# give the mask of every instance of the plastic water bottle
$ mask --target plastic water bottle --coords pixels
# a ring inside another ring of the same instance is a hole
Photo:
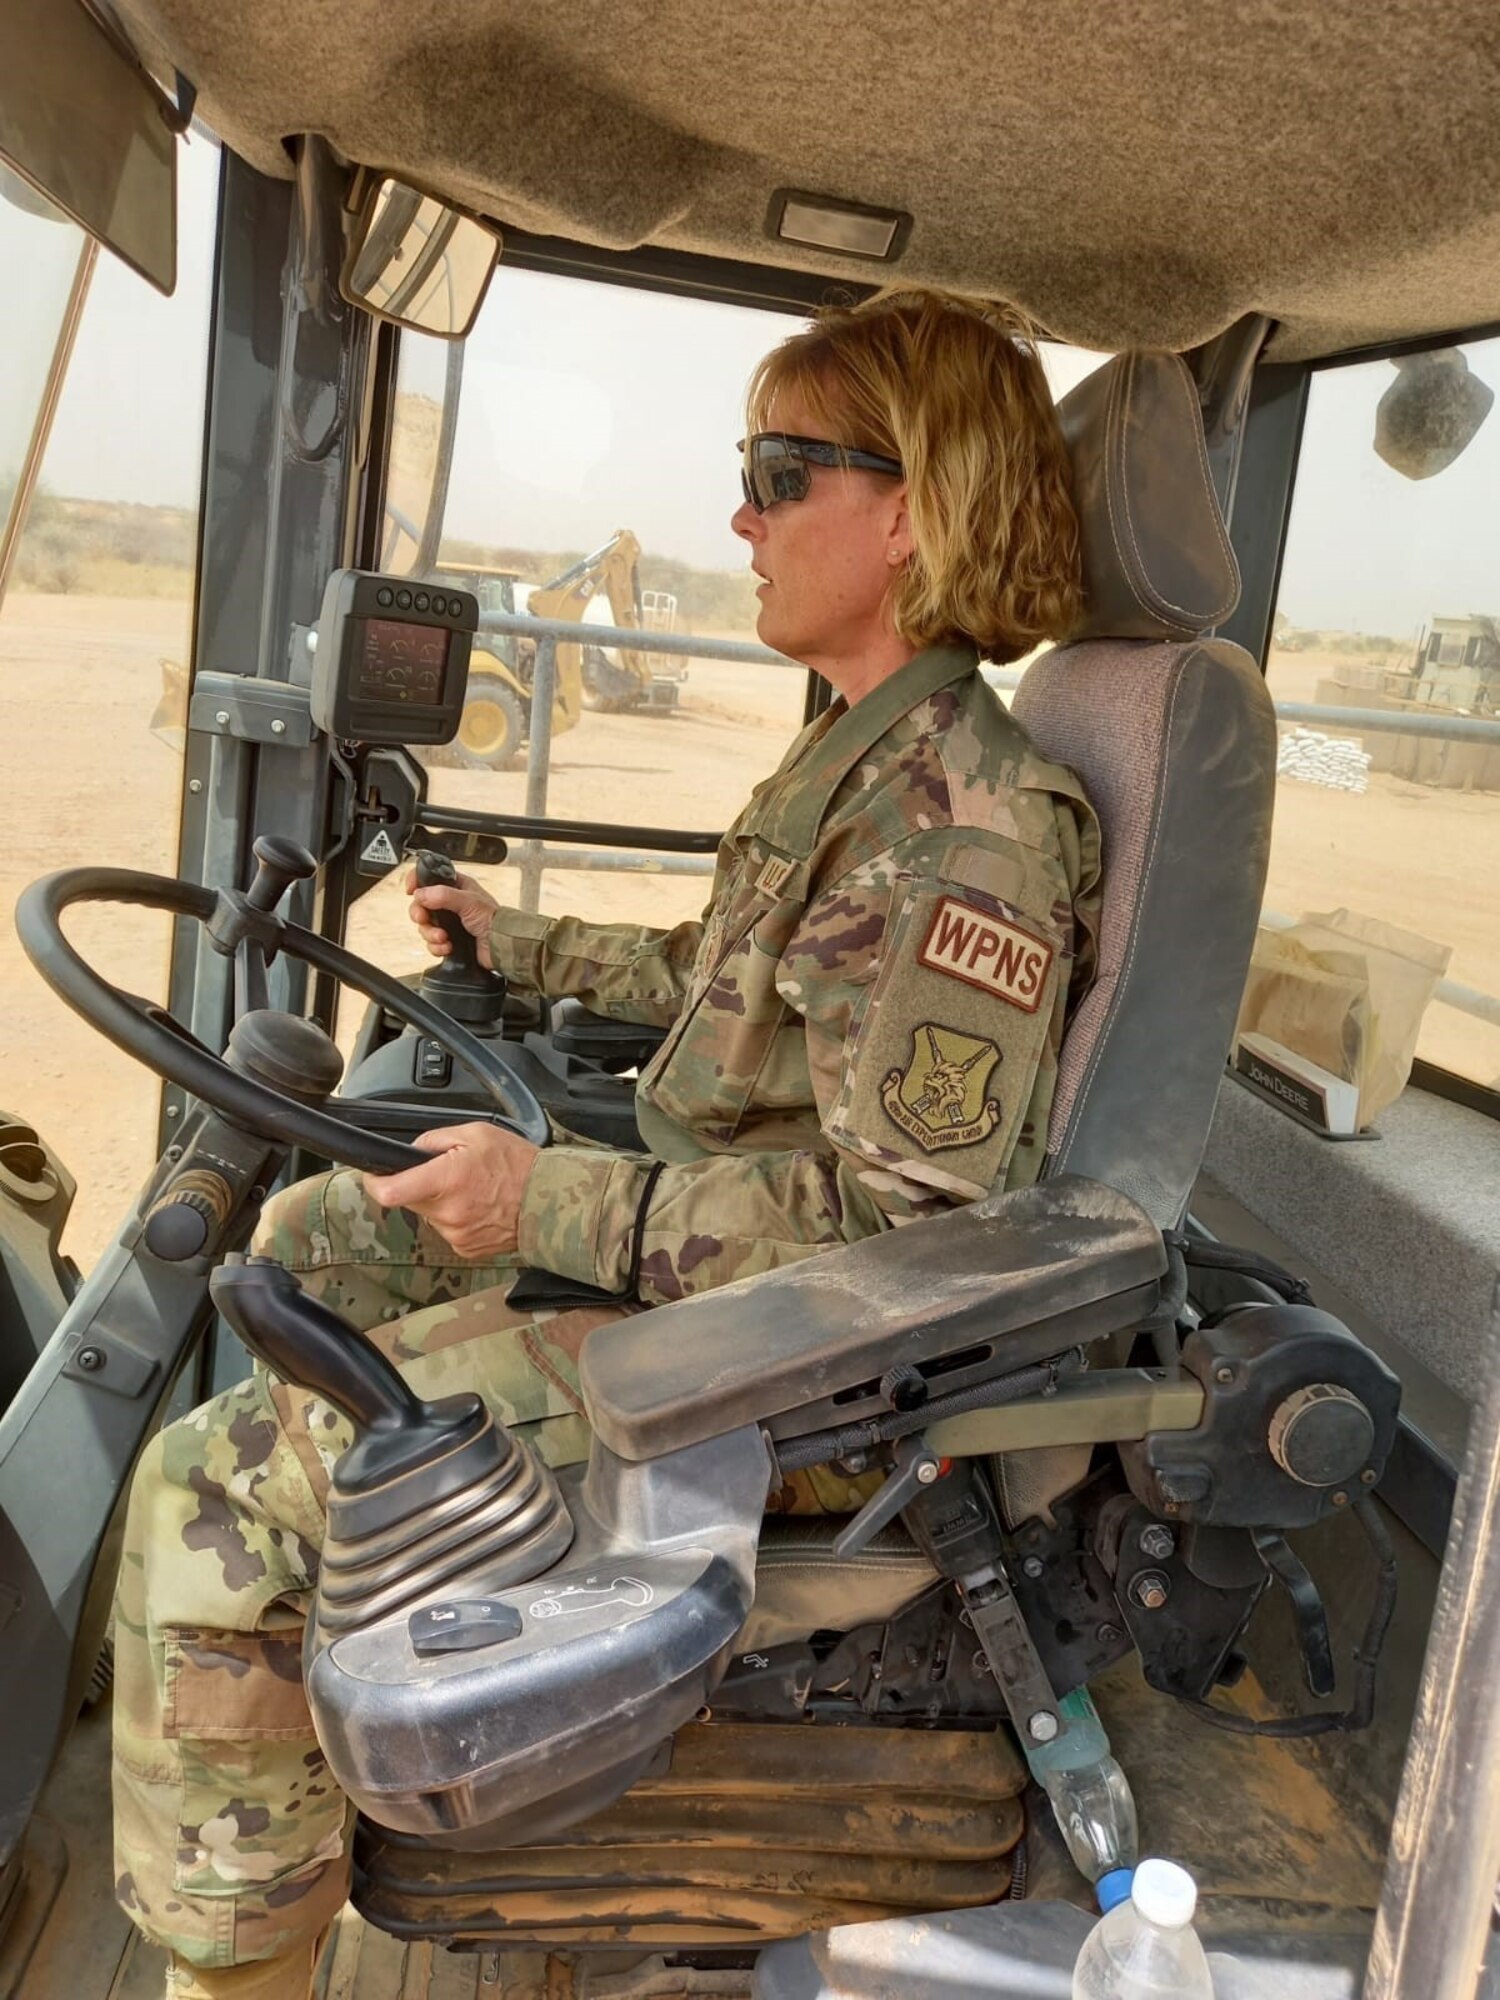
[[[1106,1912],[1128,1897],[1139,1844],[1135,1806],[1128,1780],[1110,1750],[1109,1739],[1087,1690],[1079,1688],[1058,1703],[1066,1728],[1052,1743],[1029,1746],[1026,1754],[1033,1777],[1046,1789],[1060,1830],[1077,1869],[1095,1886],[1100,1908]]]
[[[1212,1979],[1203,1947],[1192,1925],[1197,1896],[1196,1885],[1188,1872],[1170,1861],[1148,1858],[1136,1868],[1129,1898],[1104,1914],[1085,1941],[1073,1973],[1073,2000],[1213,2000]]]

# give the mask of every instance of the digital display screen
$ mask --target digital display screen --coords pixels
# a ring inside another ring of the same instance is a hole
[[[441,703],[451,640],[448,629],[385,619],[363,619],[350,691],[354,699],[385,703],[433,706]]]

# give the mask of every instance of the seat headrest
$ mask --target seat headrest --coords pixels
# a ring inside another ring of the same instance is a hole
[[[1239,601],[1240,577],[1210,476],[1197,390],[1181,357],[1169,352],[1126,352],[1113,358],[1065,396],[1056,408],[1071,460],[1082,542],[1084,613],[1068,642],[1104,638],[1189,639],[1224,620]]]

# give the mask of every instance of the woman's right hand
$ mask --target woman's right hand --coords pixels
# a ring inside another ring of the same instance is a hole
[[[460,872],[455,883],[418,887],[414,868],[406,877],[406,887],[411,896],[408,915],[418,928],[428,952],[439,960],[451,953],[452,945],[443,929],[431,921],[430,913],[435,910],[453,911],[464,927],[476,940],[478,961],[487,969],[493,969],[488,940],[492,921],[499,907],[494,898],[471,878]]]

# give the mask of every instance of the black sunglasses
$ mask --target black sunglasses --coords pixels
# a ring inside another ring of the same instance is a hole
[[[805,499],[811,485],[810,466],[815,465],[861,469],[901,477],[905,469],[898,459],[817,439],[781,433],[757,433],[739,442],[742,459],[742,483],[745,500],[761,513],[776,502]]]

